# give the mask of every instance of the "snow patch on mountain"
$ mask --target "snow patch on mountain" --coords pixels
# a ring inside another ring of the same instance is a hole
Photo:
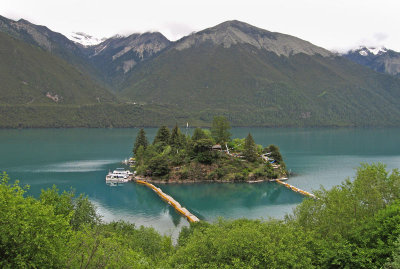
[[[84,46],[90,46],[97,45],[107,39],[105,38],[98,38],[82,32],[73,32],[69,34],[68,33],[67,38],[76,43],[78,43]]]
[[[368,56],[368,52],[367,52],[363,50],[359,51],[359,54],[363,56]]]
[[[367,56],[372,54],[373,55],[380,55],[386,53],[388,50],[384,47],[371,47],[361,46],[356,49],[350,50],[350,52],[357,52],[361,55],[363,56]]]
[[[367,48],[371,53],[375,55],[379,55],[379,54],[387,52],[387,49],[384,47],[370,47],[368,48]]]

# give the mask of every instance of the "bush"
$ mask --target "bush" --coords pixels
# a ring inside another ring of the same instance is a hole
[[[183,179],[187,179],[189,176],[189,169],[187,167],[183,167],[178,173],[179,174],[179,178],[185,180]]]
[[[255,168],[254,172],[253,172],[256,177],[263,177],[267,176],[267,174],[264,168],[265,167],[260,167],[256,169]]]
[[[202,152],[197,154],[196,160],[201,163],[206,164],[211,164],[213,161],[213,156],[211,152],[210,151],[208,152]]]
[[[53,206],[41,202],[31,197],[24,198],[25,190],[20,187],[17,182],[13,185],[8,184],[9,177],[4,173],[0,177],[0,251],[1,255],[0,264],[0,268],[63,268],[67,252],[66,246],[71,235],[70,220],[71,214],[64,215],[60,212],[62,214],[56,214]]]
[[[183,164],[187,162],[187,154],[185,150],[180,150],[178,153],[171,156],[170,157],[170,162],[172,166],[178,166]]]
[[[168,162],[166,158],[162,156],[156,156],[156,157],[151,158],[148,164],[148,169],[150,169],[151,173],[151,175],[158,177],[160,177],[168,174],[170,170],[168,166]]]
[[[307,246],[311,239],[303,232],[294,228],[277,221],[273,221],[265,222],[241,219],[234,221],[220,221],[211,225],[202,225],[200,224],[195,227],[186,228],[178,240],[178,248],[175,254],[171,258],[169,262],[171,267],[176,268],[313,268],[312,261],[312,252]]]

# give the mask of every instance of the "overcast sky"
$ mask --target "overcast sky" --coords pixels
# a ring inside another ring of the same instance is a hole
[[[47,26],[54,31],[66,34],[79,31],[99,37],[108,37],[118,34],[126,35],[134,32],[159,31],[171,40],[175,40],[194,31],[198,31],[225,21],[236,19],[270,31],[288,34],[301,38],[328,49],[341,51],[361,45],[376,46],[382,45],[400,52],[400,0],[289,0],[256,0],[200,0],[196,1],[184,0],[106,0],[0,0],[0,15],[16,20],[23,18],[33,23]]]

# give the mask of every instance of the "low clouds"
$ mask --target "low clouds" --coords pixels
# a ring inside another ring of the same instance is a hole
[[[377,32],[373,34],[370,37],[364,38],[357,42],[357,43],[354,47],[362,46],[373,47],[385,47],[387,42],[389,38],[389,34],[388,34],[384,32]]]
[[[168,22],[163,25],[163,29],[160,31],[164,33],[164,35],[168,38],[172,40],[177,40],[195,31],[194,27],[192,27],[187,24],[180,22]]]
[[[102,0],[95,1],[85,0],[56,1],[52,0],[2,0],[0,7],[0,15],[27,19],[34,23],[44,25],[55,31],[67,34],[74,32],[83,32],[98,37],[108,37],[118,34],[127,34],[150,31],[158,31],[164,34],[169,40],[176,40],[195,31],[214,26],[227,20],[237,19],[267,30],[293,35],[327,49],[343,50],[361,45],[376,46],[382,46],[400,51],[400,37],[398,29],[400,24],[400,17],[397,12],[400,8],[400,0],[354,0],[350,1],[342,0],[332,1],[310,0],[261,0],[213,0],[193,1],[171,0],[167,1],[159,0],[139,1],[117,0],[110,1]]]
[[[388,37],[388,34],[382,32],[380,33],[375,33],[373,37],[374,37],[374,39],[378,42],[382,42],[388,39],[389,35]]]

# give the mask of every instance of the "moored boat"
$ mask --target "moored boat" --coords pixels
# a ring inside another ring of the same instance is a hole
[[[132,180],[134,174],[130,171],[123,168],[118,168],[113,171],[114,172],[109,172],[106,176],[106,183],[112,185],[113,185],[121,183],[125,183],[131,180]]]

